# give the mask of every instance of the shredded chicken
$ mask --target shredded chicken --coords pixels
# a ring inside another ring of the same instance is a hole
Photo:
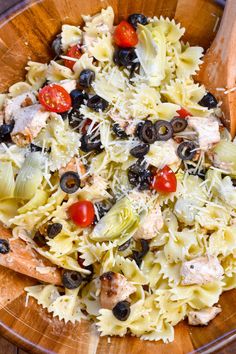
[[[220,140],[219,124],[217,119],[216,118],[211,116],[212,117],[189,117],[188,120],[188,125],[189,127],[194,129],[198,134],[199,144],[200,149],[204,151],[205,151],[212,147],[212,145],[219,142]]]
[[[5,123],[9,123],[13,120],[16,120],[16,116],[18,111],[22,108],[23,108],[36,104],[37,101],[35,96],[32,92],[28,92],[15,97],[11,99],[6,99],[4,106],[5,110],[4,111],[4,115]]]
[[[151,210],[142,220],[138,229],[134,235],[134,239],[151,239],[156,236],[158,231],[162,228],[163,224],[163,219],[160,206],[158,205],[155,209]]]
[[[207,308],[201,310],[195,311],[190,311],[188,314],[188,322],[189,324],[194,326],[201,325],[208,325],[208,323],[212,320],[221,312],[221,308],[214,306],[213,307]]]
[[[101,282],[100,302],[102,308],[111,309],[119,302],[128,299],[130,295],[136,291],[136,288],[130,283],[127,280],[124,276],[118,273],[110,272],[108,272],[103,274],[100,278]]]
[[[224,271],[217,257],[211,256],[202,256],[189,261],[184,262],[181,268],[180,273],[183,278],[182,283],[183,285],[198,284],[200,285],[208,283],[221,278],[224,272]]]
[[[12,140],[14,142],[19,146],[24,146],[28,144],[37,136],[40,131],[45,125],[50,113],[44,110],[40,104],[37,104],[24,108],[19,109],[18,111],[14,113],[13,118],[15,122],[14,128],[11,134]]]

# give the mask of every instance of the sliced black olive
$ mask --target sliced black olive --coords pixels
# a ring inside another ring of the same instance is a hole
[[[188,174],[191,175],[197,176],[204,180],[206,175],[206,170],[203,169],[199,170],[198,169],[196,170],[195,166],[190,165],[187,163],[186,162],[187,170]]]
[[[128,136],[124,130],[122,129],[118,123],[114,123],[112,127],[113,132],[117,135],[116,136],[122,139],[124,139],[128,137]]]
[[[113,271],[109,271],[104,273],[100,276],[100,280],[102,281],[105,280],[112,281],[115,274]]]
[[[10,248],[9,241],[5,239],[0,239],[0,254],[6,254],[10,252]]]
[[[60,181],[60,186],[63,191],[68,194],[71,194],[76,192],[80,187],[81,182],[78,173],[71,171],[67,171],[61,176]]]
[[[78,288],[81,283],[82,283],[83,279],[80,273],[76,272],[77,271],[65,270],[62,277],[62,282],[65,288],[70,289],[74,289]]]
[[[135,73],[138,73],[140,68],[140,64],[141,63],[137,62],[131,65],[131,66],[129,78],[129,79],[132,84],[132,78],[134,77]]]
[[[138,266],[140,267],[140,266],[145,255],[148,253],[149,249],[149,244],[147,240],[143,239],[140,240],[141,244],[141,251],[133,251],[133,258]]]
[[[78,131],[80,130],[80,125],[83,120],[84,120],[84,116],[76,109],[73,109],[69,112],[68,117],[70,127]]]
[[[10,133],[13,131],[14,125],[15,124],[13,120],[10,124],[2,124],[0,127],[0,142],[4,142],[11,141]]]
[[[102,150],[100,138],[99,136],[95,138],[91,139],[93,138],[89,135],[85,134],[81,137],[80,141],[81,143],[80,149],[85,152],[90,152],[92,151],[101,152]]]
[[[180,159],[185,160],[192,160],[196,154],[196,150],[197,146],[192,142],[183,142],[178,146],[177,151],[177,155],[178,155]]]
[[[139,24],[146,25],[148,22],[147,17],[145,15],[137,13],[138,14],[132,14],[128,17],[128,21],[136,30],[138,25]]]
[[[94,71],[89,69],[84,69],[86,70],[82,70],[79,77],[79,82],[80,86],[87,88],[90,87],[95,78],[95,73]]]
[[[101,97],[97,95],[95,95],[90,98],[89,98],[87,102],[87,106],[97,112],[101,111],[105,111],[107,108],[109,104],[106,100]]]
[[[63,120],[66,120],[68,117],[69,111],[65,112],[63,112],[59,113]]]
[[[168,122],[164,120],[159,120],[155,123],[156,135],[156,140],[161,141],[166,141],[173,137],[173,130],[172,125]]]
[[[112,310],[113,315],[120,321],[125,321],[127,320],[129,316],[131,311],[130,308],[130,303],[127,301],[120,301],[122,302],[118,302]]]
[[[184,131],[186,128],[188,124],[186,119],[185,119],[178,117],[174,117],[170,122],[171,126],[172,124],[173,131],[174,133],[178,133]]]
[[[41,152],[42,151],[42,147],[36,145],[31,143],[30,146],[30,151],[33,152]]]
[[[135,48],[131,47],[129,48],[117,48],[115,51],[113,59],[116,65],[126,67],[134,65],[137,61],[137,56],[135,50]]]
[[[218,103],[215,97],[209,92],[197,103],[200,105],[204,107],[207,107],[209,109],[216,108]]]
[[[231,178],[231,181],[234,187],[236,187],[236,179],[235,178]]]
[[[47,235],[48,237],[53,239],[55,237],[62,231],[62,226],[63,228],[62,224],[58,223],[52,223],[54,224],[49,224],[47,228]]]
[[[147,120],[142,126],[140,124],[138,128],[139,130],[138,135],[140,139],[141,140],[146,143],[151,144],[155,142],[157,137],[156,132],[156,130],[154,126],[151,121]]]
[[[125,251],[128,247],[129,249],[129,247],[131,243],[131,239],[130,239],[118,247],[118,251]]]
[[[143,143],[135,147],[130,150],[130,154],[134,157],[138,158],[142,158],[144,156],[148,153],[150,149],[150,145],[145,143]]]
[[[101,218],[110,210],[110,207],[107,205],[105,205],[101,203],[95,203],[95,205],[97,212],[99,216],[99,220],[98,221],[97,215],[95,215],[94,224],[95,225],[96,225]]]
[[[56,56],[60,56],[62,53],[62,46],[61,39],[62,39],[61,35],[58,35],[53,41],[51,46],[53,51],[54,52]]]
[[[35,234],[33,239],[34,241],[37,245],[37,246],[42,247],[46,246],[47,245],[45,237],[44,237],[38,230]]]
[[[136,137],[139,137],[141,132],[141,128],[143,127],[144,123],[143,122],[139,122],[136,127],[135,134]]]
[[[72,101],[72,105],[74,109],[79,109],[82,104],[83,104],[85,100],[88,100],[88,96],[87,93],[80,91],[82,90],[75,89],[73,90],[72,90],[70,94]]]
[[[128,177],[130,184],[136,187],[138,187],[139,190],[145,190],[150,188],[151,181],[152,175],[150,171],[146,169],[146,167],[139,159],[136,163],[131,166],[130,167],[128,170]]]

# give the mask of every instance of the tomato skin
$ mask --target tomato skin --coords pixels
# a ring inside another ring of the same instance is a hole
[[[39,91],[39,95],[38,97],[41,104],[46,110],[51,112],[62,113],[67,111],[71,108],[72,104],[72,102],[71,98],[69,94],[62,86],[55,84],[51,84],[44,87]]]
[[[114,32],[114,40],[115,44],[121,47],[132,47],[137,45],[138,41],[138,37],[136,32],[134,28],[131,24],[126,21],[121,21],[119,25],[116,28]]]
[[[80,47],[78,45],[74,45],[67,50],[66,55],[67,56],[72,58],[79,59],[82,55],[81,50],[80,52]],[[68,59],[64,59],[64,65],[72,70],[75,63],[75,61],[72,61]]]
[[[69,215],[71,220],[77,225],[83,228],[85,228],[89,226],[93,223],[95,215],[95,212],[93,203],[87,200],[83,200],[75,203],[70,206],[68,210]]]
[[[178,114],[180,118],[185,118],[189,116],[192,116],[192,114],[190,113],[182,107],[180,107],[182,108],[176,111]]]
[[[87,117],[83,125],[81,130],[82,134],[86,134],[89,127],[92,122],[92,120],[88,118]]]
[[[154,175],[152,183],[151,188],[159,192],[167,193],[174,192],[176,191],[177,185],[177,181],[175,173],[171,170],[169,166],[166,165],[163,169],[160,170]]]

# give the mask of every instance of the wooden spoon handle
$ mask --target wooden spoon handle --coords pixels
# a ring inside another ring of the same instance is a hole
[[[236,0],[227,0],[226,6],[219,30],[210,48],[204,58],[204,62],[198,75],[197,80],[205,85],[209,91],[213,93],[222,103],[222,109],[224,113],[223,122],[230,131],[233,137],[235,136],[236,132],[236,92],[235,88],[236,84]]]

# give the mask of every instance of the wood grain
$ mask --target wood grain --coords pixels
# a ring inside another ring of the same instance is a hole
[[[134,337],[118,338],[111,338],[109,343],[107,338],[99,338],[97,333],[93,326],[87,322],[75,325],[65,324],[38,306],[35,301],[31,298],[26,308],[24,287],[34,284],[34,280],[18,274],[10,270],[0,267],[0,333],[15,343],[34,353],[83,354],[125,354],[150,354],[154,353],[169,354],[187,354],[198,348],[235,329],[236,293],[232,291],[223,295],[221,301],[223,312],[207,328],[190,328],[184,322],[176,326],[174,343],[164,344],[160,342],[143,342]],[[175,17],[186,26],[186,38],[192,43],[209,47],[215,35],[215,20],[211,14],[221,17],[221,8],[214,4],[213,0],[146,0],[129,1],[125,0],[45,0],[43,1],[28,1],[24,10],[0,22],[0,60],[1,68],[0,91],[5,91],[12,84],[24,78],[26,61],[30,59],[45,62],[51,57],[50,43],[54,37],[60,30],[62,23],[81,24],[81,14],[93,14],[109,4],[114,8],[116,15],[116,20],[127,17],[131,12],[142,12],[148,15],[161,15]]]

